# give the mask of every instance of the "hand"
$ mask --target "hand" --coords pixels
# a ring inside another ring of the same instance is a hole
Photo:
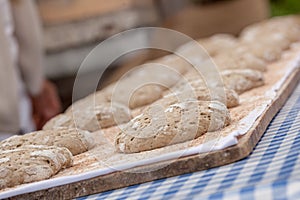
[[[56,88],[52,83],[46,80],[45,79],[42,86],[41,91],[38,95],[32,96],[31,97],[32,106],[33,110],[33,117],[37,130],[43,129],[42,128],[47,121],[61,112],[61,103],[58,96]]]

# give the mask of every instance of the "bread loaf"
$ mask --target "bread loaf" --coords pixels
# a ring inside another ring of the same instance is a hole
[[[176,52],[180,54],[191,58],[193,57],[197,57],[198,59],[203,60],[208,58],[208,56],[215,56],[217,55],[235,48],[238,43],[238,40],[233,36],[229,34],[216,34],[212,36],[207,38],[200,39],[195,42],[198,42],[199,46],[193,41],[187,43],[179,47],[176,51]]]
[[[116,102],[127,106],[132,109],[140,107],[151,103],[162,97],[162,94],[164,90],[173,86],[181,78],[181,74],[171,66],[166,66],[168,65],[152,62],[154,63],[147,63],[138,67],[138,68],[127,75],[127,76],[119,80],[115,85],[111,93],[111,102]]]
[[[164,106],[162,107],[167,107],[173,104],[189,100],[208,101],[215,100],[220,102],[224,101],[223,103],[229,108],[231,108],[239,105],[239,99],[238,95],[234,90],[226,88],[218,87],[214,88],[211,92],[208,87],[204,87],[200,86],[201,87],[192,88],[192,87],[187,89],[187,85],[186,88],[182,88],[182,90],[178,90],[166,95],[161,99],[155,102],[154,103],[154,104],[158,104]]]
[[[131,118],[130,110],[121,104],[104,103],[99,105],[94,106],[90,105],[86,107],[84,107],[80,110],[74,107],[73,106],[72,112],[68,112],[65,114],[61,114],[53,118],[47,122],[43,128],[43,130],[48,130],[60,128],[62,127],[67,128],[76,128],[93,132],[99,130],[103,128],[107,128],[118,124],[127,123]]]
[[[19,136],[14,136],[0,142],[0,150],[3,151],[10,150],[14,150],[19,148],[23,148],[24,146],[33,145],[55,146],[60,147],[64,147],[68,149],[73,155],[76,155],[84,152],[93,147],[93,142],[90,138],[89,132],[77,129],[71,129],[62,128],[55,130],[46,130],[38,131],[23,135]]]
[[[266,71],[266,63],[261,58],[257,57],[252,53],[249,51],[240,49],[239,51],[235,50],[231,51],[218,55],[217,56],[213,58],[213,60],[216,64],[218,69],[221,71],[229,69],[251,69],[261,71],[263,72]]]
[[[161,64],[165,66],[167,66],[173,69],[179,73],[180,74],[185,74],[188,70],[192,68],[191,64],[184,59],[180,57],[175,54],[171,54],[151,61],[151,63],[156,63]]]
[[[221,75],[223,79],[224,85],[228,88],[235,90],[238,94],[240,94],[256,87],[262,86],[264,83],[264,78],[262,73],[258,71],[247,69],[243,69],[241,70],[226,70],[221,72]]]
[[[48,146],[25,146],[13,150],[1,151],[0,156],[0,190],[8,187],[12,187],[20,184],[43,180],[49,178],[55,174],[63,168],[70,167],[72,164],[72,155],[68,149],[62,147]]]
[[[257,40],[263,41],[264,40],[269,40],[273,38],[284,38],[290,42],[296,42],[300,40],[300,17],[298,16],[285,16],[283,17],[276,17],[260,22],[248,26],[241,32],[240,37],[241,40],[244,41],[251,43],[257,43]]]
[[[298,16],[286,16],[284,17],[276,17],[269,20],[257,23],[249,26],[242,31],[240,38],[241,42],[243,46],[242,48],[258,57],[270,62],[280,59],[281,55],[284,50],[288,49],[292,42],[296,42],[300,40],[300,21]]]
[[[224,53],[233,49],[237,46],[238,42],[237,37],[236,39],[233,35],[227,34],[216,34],[208,38],[198,40],[198,41],[203,48],[208,52],[210,56],[215,56],[219,54]]]
[[[164,109],[160,106],[154,104],[150,106],[140,115],[130,121],[117,136],[115,140],[115,147],[118,152],[128,153],[132,153],[144,151],[162,147],[169,145],[187,141],[198,137],[206,132],[219,130],[230,123],[230,117],[229,112],[223,104],[216,101],[208,102],[210,101],[186,101],[178,104],[171,104],[168,108]]]
[[[79,100],[73,103],[65,112],[66,114],[70,114],[74,111],[82,111],[82,110],[90,107],[93,105],[97,105],[106,104],[109,102],[110,102],[111,97],[109,91],[111,86],[109,87],[102,89],[104,90],[94,92],[86,97]]]
[[[229,108],[239,105],[239,98],[237,93],[233,90],[225,87],[222,83],[219,85],[216,83],[210,87],[207,86],[207,84],[200,74],[196,73],[194,72],[188,72],[185,76],[185,78],[180,81],[173,87],[168,91],[164,93],[164,97],[156,102],[166,102],[170,101],[171,102],[178,103],[178,101],[184,101],[190,99],[200,100],[205,101],[216,100],[222,102]],[[172,104],[167,103],[168,106]]]

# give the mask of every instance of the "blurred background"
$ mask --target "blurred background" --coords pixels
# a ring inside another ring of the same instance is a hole
[[[40,15],[43,26],[44,38],[44,45],[46,56],[46,66],[45,70],[46,76],[58,86],[59,94],[65,108],[72,103],[72,89],[78,68],[84,59],[93,48],[102,41],[111,36],[122,31],[134,28],[148,26],[159,26],[173,29],[184,33],[193,38],[197,38],[206,37],[216,33],[230,33],[236,35],[247,25],[263,20],[272,16],[285,15],[300,12],[300,0],[109,0],[36,0],[37,7]],[[131,68],[147,60],[161,55],[161,52],[146,50],[132,53],[119,59],[110,66],[106,71],[99,84],[99,89],[116,80],[123,74]],[[88,80],[95,77],[94,70],[107,67],[101,61],[96,63],[79,77],[82,81],[80,92],[75,98],[76,99],[83,97],[92,92],[94,86],[89,84]],[[109,50],[112,51],[120,45],[125,45],[128,43],[137,42],[144,44],[151,42],[141,35],[136,34],[129,36],[117,44],[112,44]]]

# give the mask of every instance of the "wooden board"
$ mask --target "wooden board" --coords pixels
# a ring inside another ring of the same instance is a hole
[[[133,5],[133,0],[117,0],[119,1],[114,0],[110,1],[102,0],[74,0],[70,1],[58,0],[39,0],[37,3],[38,9],[40,13],[42,21],[46,25],[60,24],[70,22],[76,21],[83,20],[87,18],[93,17],[105,14],[112,12],[116,12],[120,10],[127,9]]]
[[[271,120],[283,105],[299,81],[300,77],[300,70],[299,67],[291,73],[277,93],[277,97],[273,101],[267,108],[264,113],[260,116],[247,134],[239,138],[238,144],[222,150],[184,157],[179,158],[171,162],[167,161],[148,165],[134,168],[124,171],[120,171],[73,183],[35,192],[24,194],[10,198],[11,199],[68,199],[92,194],[146,182],[159,179],[178,175],[207,169],[231,163],[246,157],[250,154],[257,143],[263,134]]]
[[[63,0],[37,0],[37,7],[39,11],[42,21],[44,25],[54,25],[67,23],[85,20],[85,19],[108,14],[118,12],[122,10],[128,9],[136,7],[148,7],[153,6],[153,2],[151,0],[147,1],[125,0],[109,0],[111,1],[103,0],[73,0],[69,1]]]
[[[150,3],[135,2],[134,0],[123,0],[119,2],[115,0],[111,1],[97,0],[89,0],[85,2],[87,0],[79,0],[67,2],[60,0],[44,0],[40,2],[39,7],[40,14],[43,22],[43,31],[44,45],[45,49],[48,54],[59,53],[63,51],[69,50],[71,51],[78,48],[83,48],[92,44],[96,46],[99,42],[113,35],[129,29],[137,27],[155,25],[159,21],[159,17],[157,16],[155,7]],[[64,3],[67,5],[59,5]]]

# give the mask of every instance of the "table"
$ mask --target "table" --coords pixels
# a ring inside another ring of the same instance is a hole
[[[263,199],[300,199],[300,100],[300,83],[297,87],[282,109],[276,115],[268,127],[265,133],[251,155],[244,159],[228,165],[207,170],[163,179],[116,190],[109,191],[85,197],[78,198],[79,200],[102,199],[194,199]]]

